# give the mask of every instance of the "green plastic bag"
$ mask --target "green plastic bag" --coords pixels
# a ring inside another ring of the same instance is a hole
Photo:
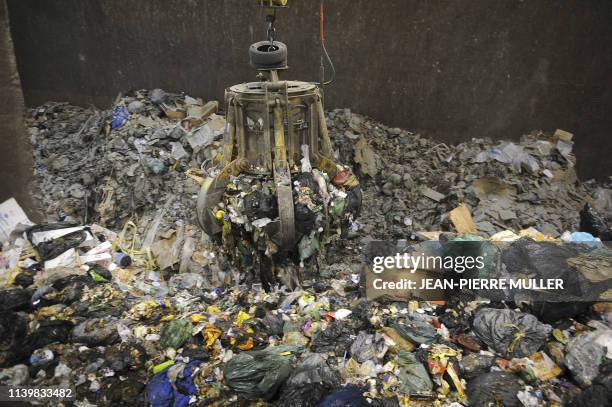
[[[166,325],[161,335],[160,344],[164,347],[178,348],[184,344],[192,335],[192,325],[189,321],[184,319],[170,321],[169,325]]]
[[[225,384],[244,397],[252,400],[260,398],[268,400],[272,399],[280,387],[290,375],[292,371],[293,354],[302,347],[289,345],[280,345],[266,348],[260,351],[243,352],[235,356],[223,366],[224,380]]]
[[[433,388],[433,384],[426,369],[421,362],[417,360],[414,354],[401,349],[396,360],[398,365],[400,368],[399,377],[401,384],[400,390],[404,393],[409,394],[412,392],[430,392]]]

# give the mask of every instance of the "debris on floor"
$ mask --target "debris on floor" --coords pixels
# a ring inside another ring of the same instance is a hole
[[[592,246],[591,257],[572,257],[573,271],[600,285],[609,284],[611,272],[606,242],[612,220],[610,184],[577,181],[570,133],[532,133],[518,142],[494,142],[478,138],[452,147],[401,129],[390,128],[346,109],[327,112],[328,124],[338,161],[355,166],[364,201],[359,218],[352,217],[347,174],[331,178],[302,162],[302,173],[295,179],[297,227],[301,234],[295,266],[310,276],[295,281],[293,270],[263,268],[274,275],[261,277],[259,261],[274,253],[274,245],[265,233],[275,223],[269,179],[244,174],[233,178],[217,211],[223,231],[221,242],[209,238],[195,225],[195,198],[209,162],[217,155],[226,122],[216,103],[156,89],[121,96],[108,111],[51,102],[31,111],[28,119],[47,222],[33,225],[14,200],[1,204],[0,247],[0,384],[41,386],[64,384],[76,386],[76,405],[229,406],[520,406],[603,405],[612,398],[612,308],[608,302],[552,303],[490,300],[466,295],[452,296],[446,301],[402,301],[382,297],[370,302],[364,297],[362,275],[366,242],[377,240],[424,240],[423,235],[468,241],[520,242],[528,260],[530,242],[578,242]],[[535,258],[516,267],[537,267]],[[251,256],[255,248],[267,254],[256,259]]]

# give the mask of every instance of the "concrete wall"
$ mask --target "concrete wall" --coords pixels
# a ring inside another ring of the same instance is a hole
[[[565,129],[576,134],[580,176],[602,178],[612,173],[611,147],[612,117],[612,2],[601,1],[433,0],[327,0],[327,45],[337,67],[338,79],[327,91],[327,107],[348,107],[392,125],[418,130],[450,142],[474,137],[515,138],[533,129]],[[247,64],[247,45],[264,37],[263,13],[249,0],[8,0],[18,64],[27,104],[31,106],[50,100],[66,100],[80,104],[107,106],[117,93],[126,89],[159,87],[209,98],[221,98],[226,85],[253,79],[253,73]],[[278,25],[279,37],[289,45],[290,77],[316,81],[319,75],[318,0],[293,0],[289,10],[281,10]]]
[[[24,108],[24,101],[14,55],[9,26],[7,8],[4,0],[0,0],[0,146],[0,202],[12,197],[16,199],[33,221],[40,220],[40,209],[36,200],[33,196],[33,161],[29,139],[23,122]]]

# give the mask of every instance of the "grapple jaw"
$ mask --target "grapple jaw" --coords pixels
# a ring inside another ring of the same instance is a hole
[[[197,218],[200,226],[209,236],[223,233],[223,211],[219,210],[222,206],[226,189],[233,176],[248,174],[264,177],[274,182],[278,212],[277,217],[266,231],[283,252],[295,251],[297,241],[294,208],[294,195],[291,172],[302,171],[304,150],[309,154],[309,164],[327,174],[331,180],[341,168],[331,160],[332,150],[324,114],[320,89],[314,84],[295,81],[279,81],[277,70],[269,70],[267,81],[246,83],[233,86],[226,90],[227,123],[218,175],[209,177],[204,181],[197,200]]]

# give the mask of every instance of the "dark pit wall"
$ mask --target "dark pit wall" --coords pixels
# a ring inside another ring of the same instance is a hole
[[[24,101],[14,55],[8,21],[8,15],[5,0],[0,0],[0,203],[10,198],[15,198],[25,211],[32,221],[41,221],[41,211],[34,196],[33,158],[29,138],[23,121],[24,109]]]
[[[533,128],[549,131],[561,128],[575,133],[580,177],[603,179],[611,174],[612,89],[612,1],[515,1],[464,0],[440,1],[396,0],[326,0],[327,45],[337,69],[337,81],[327,89],[326,107],[347,107],[393,126],[415,129],[449,143],[477,137],[516,139]],[[253,0],[7,0],[19,69],[27,104],[31,107],[50,99],[107,107],[121,90],[158,87],[221,100],[225,86],[254,79],[254,73],[247,65],[247,46],[264,37],[264,16]],[[286,77],[303,80],[319,80],[320,52],[318,42],[318,0],[292,0],[288,10],[280,10],[277,27],[279,39],[288,43],[290,70]]]

